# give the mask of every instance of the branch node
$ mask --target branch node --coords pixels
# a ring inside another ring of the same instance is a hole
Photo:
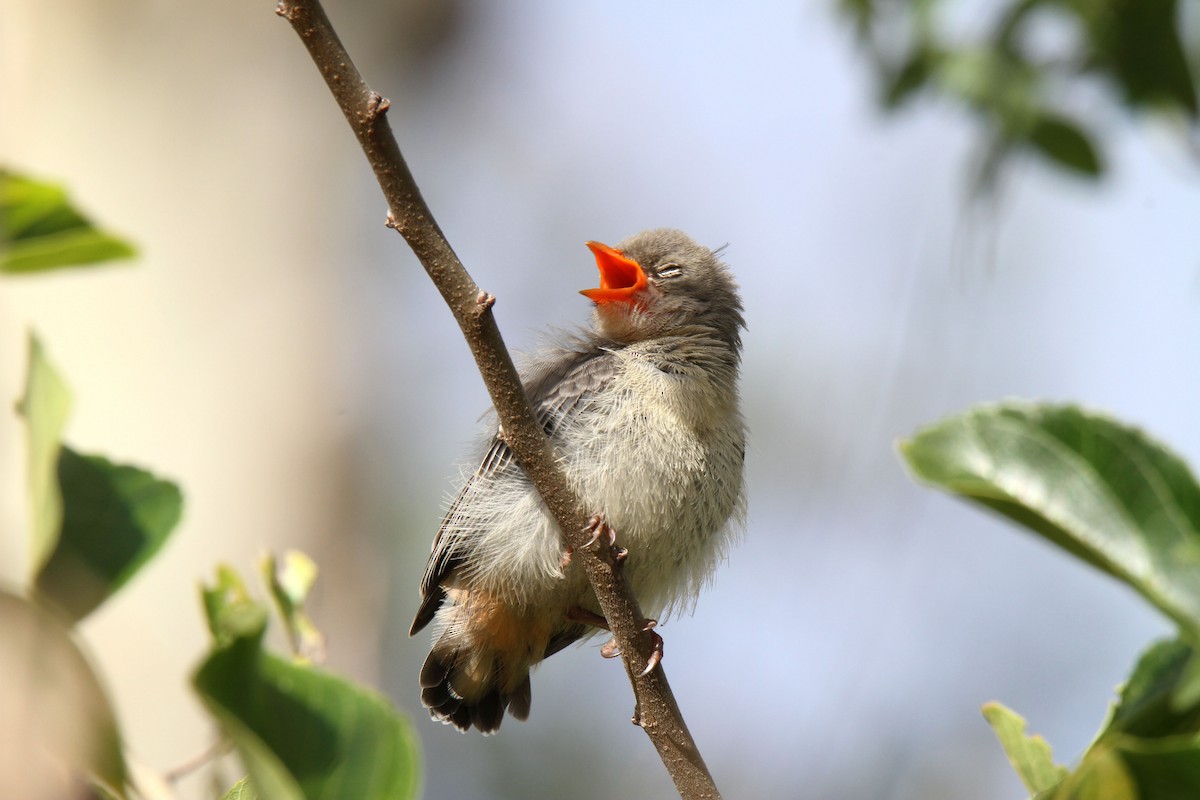
[[[483,317],[494,305],[496,301],[495,296],[485,291],[481,291],[476,299],[476,306],[474,310],[474,315],[477,319]]]
[[[377,92],[372,91],[369,96],[367,107],[368,117],[368,121],[372,122],[379,117],[384,115],[390,107],[390,101]]]
[[[391,229],[398,230],[400,224],[396,216],[389,207],[385,221],[385,226]]]

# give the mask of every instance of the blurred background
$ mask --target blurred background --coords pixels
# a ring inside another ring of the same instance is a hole
[[[967,405],[1012,397],[1082,402],[1146,428],[1194,464],[1200,461],[1200,233],[1195,155],[1172,123],[1119,113],[1103,88],[1076,97],[1105,142],[1105,176],[1091,181],[1016,152],[990,192],[970,189],[989,150],[987,118],[923,94],[893,117],[881,110],[876,57],[834,2],[594,4],[330,0],[328,10],[371,85],[393,101],[391,120],[427,200],[476,281],[499,298],[495,311],[511,348],[533,348],[542,329],[585,323],[596,270],[584,240],[613,242],[646,227],[676,226],[725,253],[741,284],[748,313],[742,396],[750,430],[748,531],[691,616],[665,623],[666,668],[693,733],[727,798],[984,799],[1025,796],[978,708],[994,698],[1024,714],[1065,763],[1077,759],[1100,724],[1113,689],[1167,623],[1127,590],[1007,524],[911,483],[895,454],[896,439]],[[27,330],[35,327],[76,393],[69,441],[178,480],[186,495],[185,523],[150,569],[84,624],[84,638],[112,693],[130,751],[160,773],[200,753],[214,738],[186,681],[208,644],[196,588],[223,561],[249,573],[261,552],[298,546],[323,568],[311,611],[328,638],[329,666],[379,687],[412,715],[424,749],[426,799],[671,797],[671,784],[643,733],[628,723],[633,704],[623,671],[592,643],[555,656],[533,676],[533,716],[490,737],[460,734],[426,719],[416,680],[429,641],[406,637],[429,544],[487,398],[451,317],[400,238],[383,226],[385,205],[355,142],[293,31],[263,2],[11,0],[0,9],[0,158],[7,167],[66,183],[81,207],[143,249],[136,264],[0,281],[0,398],[8,405],[21,394]],[[20,424],[7,413],[0,420],[0,580],[23,581],[27,516]],[[1000,3],[949,2],[954,34],[969,37]],[[178,784],[181,798],[212,796],[203,773]],[[1052,20],[1043,47],[1070,44]]]

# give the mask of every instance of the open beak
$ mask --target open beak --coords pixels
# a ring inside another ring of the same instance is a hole
[[[590,241],[586,245],[594,254],[600,274],[600,287],[582,290],[582,294],[597,303],[604,303],[618,301],[630,302],[637,293],[646,288],[647,284],[646,274],[638,263],[626,257],[618,250],[598,242]]]

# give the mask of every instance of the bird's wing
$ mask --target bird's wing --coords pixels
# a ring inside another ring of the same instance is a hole
[[[576,411],[594,393],[611,381],[617,367],[617,358],[604,342],[576,340],[573,347],[560,349],[531,363],[522,376],[537,418],[547,435],[553,440],[563,421]],[[444,531],[455,526],[455,520],[463,516],[464,503],[469,502],[476,481],[525,477],[509,446],[497,432],[478,467],[459,492],[439,527],[421,584],[422,602],[410,630],[411,636],[429,624],[445,597],[445,583],[457,567],[469,556],[470,540],[462,536],[460,526],[458,535],[446,536]]]

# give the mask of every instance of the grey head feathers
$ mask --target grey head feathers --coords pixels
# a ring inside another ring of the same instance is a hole
[[[740,352],[741,342],[740,332],[745,326],[742,305],[733,276],[714,251],[697,243],[681,230],[658,228],[642,232],[620,242],[615,248],[639,264],[647,275],[649,297],[646,304],[623,308],[624,304],[605,304],[597,308],[599,333],[620,340],[634,340],[662,336],[708,334],[720,339],[736,352]]]

